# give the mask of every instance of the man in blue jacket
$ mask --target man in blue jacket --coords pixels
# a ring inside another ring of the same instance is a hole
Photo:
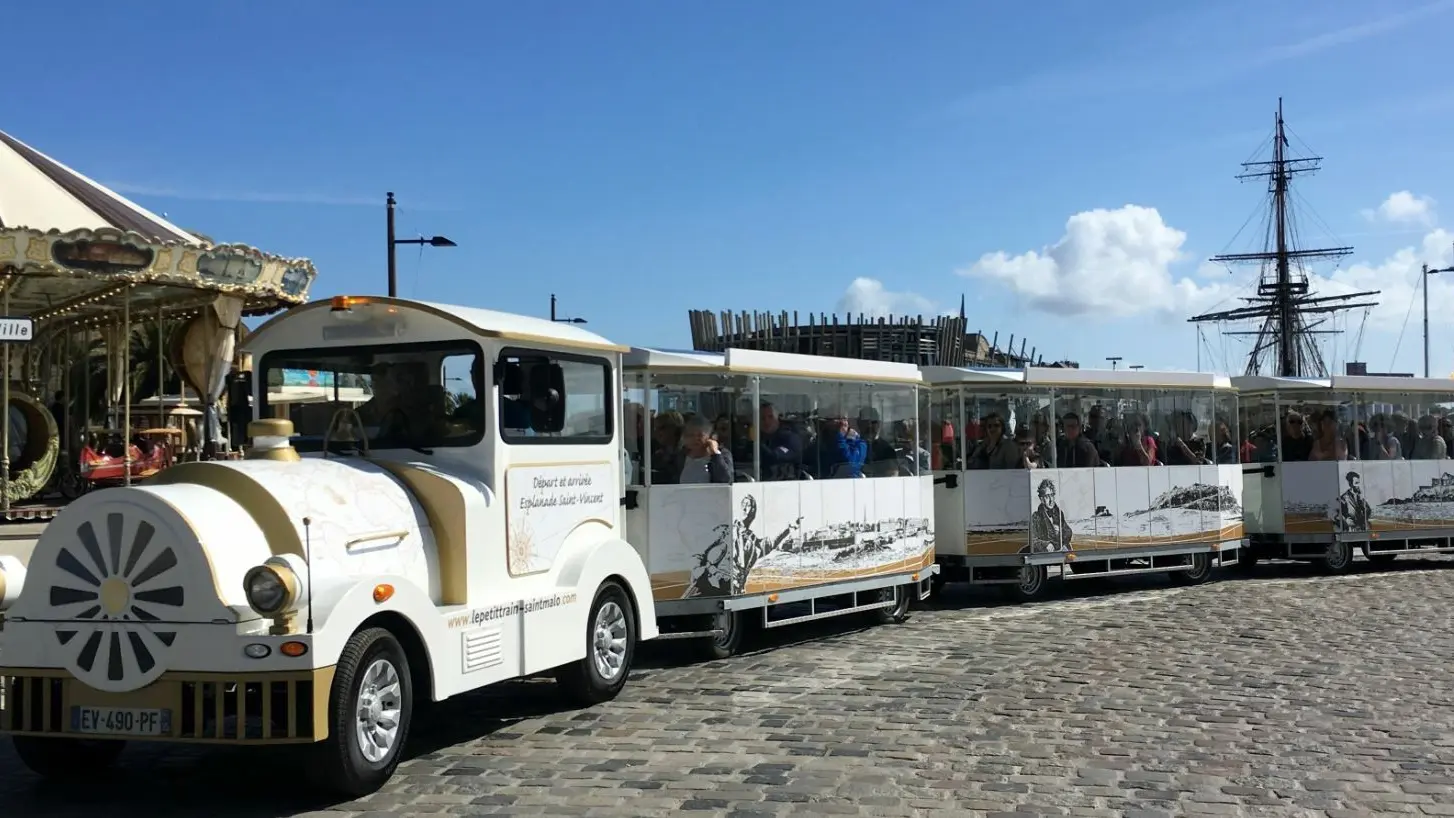
[[[863,466],[868,454],[868,444],[851,426],[845,412],[835,409],[831,409],[824,412],[820,419],[819,436],[813,447],[810,463],[816,466],[815,476],[819,479],[850,478],[863,478]]]

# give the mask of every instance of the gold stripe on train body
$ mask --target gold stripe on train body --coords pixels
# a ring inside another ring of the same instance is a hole
[[[424,469],[409,464],[380,460],[372,462],[389,473],[405,485],[422,507],[433,534],[438,561],[442,605],[468,605],[468,545],[466,525],[466,503],[462,492],[457,485]]]
[[[161,472],[150,480],[152,485],[198,485],[208,487],[228,496],[244,508],[263,532],[269,549],[274,556],[289,554],[304,557],[303,542],[285,508],[277,498],[255,478],[238,469],[216,462],[197,461],[177,464]]]
[[[169,672],[140,690],[114,694],[90,688],[62,671],[25,668],[0,668],[0,735],[70,737],[93,736],[68,731],[70,707],[79,706],[171,710],[171,731],[166,735],[133,737],[140,740],[174,743],[251,745],[315,743],[329,738],[329,700],[336,667],[330,666],[309,670],[243,674],[184,672]],[[260,724],[255,736],[246,724],[250,714],[258,715]],[[97,736],[93,737],[126,739],[130,736]]]

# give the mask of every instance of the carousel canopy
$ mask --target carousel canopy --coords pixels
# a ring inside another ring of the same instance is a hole
[[[132,202],[0,130],[0,269],[11,315],[33,317],[39,334],[47,327],[89,325],[113,321],[122,305],[129,303],[136,319],[161,311],[170,318],[197,311],[224,295],[240,300],[243,314],[260,315],[306,301],[316,272],[310,260],[279,257],[242,244],[216,244],[207,237],[182,228]]]

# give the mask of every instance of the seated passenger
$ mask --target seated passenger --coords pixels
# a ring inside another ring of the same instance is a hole
[[[803,467],[804,447],[800,436],[782,424],[773,403],[763,402],[760,407],[759,418],[761,439],[756,444],[756,453],[760,467],[761,480],[798,480]]]
[[[820,420],[818,437],[806,458],[817,479],[858,478],[863,477],[863,468],[868,452],[868,445],[849,424],[844,412],[830,409]]]
[[[1170,466],[1203,465],[1209,462],[1204,453],[1205,449],[1204,441],[1197,437],[1196,430],[1198,424],[1196,418],[1191,412],[1180,410],[1173,413],[1171,419],[1171,435],[1161,459],[1164,464]]]
[[[1060,419],[1065,436],[1056,442],[1056,467],[1061,468],[1073,468],[1098,467],[1103,465],[1096,446],[1083,435],[1080,418],[1074,413],[1067,413]]]
[[[1363,460],[1396,460],[1403,459],[1401,441],[1391,428],[1388,417],[1381,413],[1376,413],[1369,421],[1366,440],[1360,440],[1360,453]]]
[[[1036,448],[1033,435],[1028,427],[1021,424],[1015,432],[1015,443],[1018,450],[1019,463],[1015,468],[1028,469],[1035,469],[1043,466],[1043,461]]]
[[[685,420],[679,412],[672,411],[658,413],[652,420],[652,439],[651,466],[653,483],[676,483],[676,475],[671,473],[671,465],[675,453],[680,449],[682,429],[685,425]]]
[[[1007,438],[1004,420],[998,412],[991,412],[983,418],[983,437],[976,444],[970,456],[968,465],[970,469],[991,469],[991,470],[1023,468],[1020,449]]]
[[[1454,420],[1448,415],[1444,415],[1438,418],[1438,434],[1444,441],[1446,445],[1446,452],[1454,449]]]
[[[1113,448],[1120,443],[1120,436],[1119,432],[1112,434],[1111,424],[1105,408],[1099,404],[1095,404],[1089,409],[1086,420],[1082,429],[1082,436],[1091,442],[1096,447],[1098,455],[1103,462],[1115,462]]]
[[[695,415],[686,422],[682,432],[680,448],[667,454],[666,462],[661,465],[662,482],[672,484],[729,484],[733,482],[733,461],[731,455],[722,449],[712,432],[711,426],[703,416]]]
[[[397,407],[398,393],[393,375],[393,366],[388,363],[377,363],[373,365],[369,383],[370,399],[357,407],[357,412],[362,423],[368,426],[377,427],[383,422],[386,416],[396,411]]]
[[[1241,454],[1233,440],[1229,422],[1225,417],[1218,416],[1215,422],[1216,455],[1215,460],[1217,464],[1235,464],[1239,462]]]
[[[1304,417],[1296,411],[1289,411],[1286,415],[1283,428],[1281,450],[1281,461],[1286,462],[1297,462],[1309,459],[1312,443]]]
[[[1426,460],[1442,460],[1448,457],[1447,447],[1442,437],[1435,433],[1435,423],[1432,415],[1425,415],[1419,418],[1417,427],[1418,436],[1414,442],[1409,459]]]
[[[1048,455],[1054,451],[1054,441],[1051,436],[1050,429],[1050,424],[1046,416],[1040,412],[1036,412],[1031,419],[1031,430],[1036,450],[1043,460]]]
[[[1156,440],[1147,431],[1148,425],[1144,416],[1137,414],[1129,414],[1124,421],[1124,433],[1114,465],[1122,467],[1159,465]]]
[[[1307,459],[1311,461],[1334,461],[1349,460],[1348,444],[1339,433],[1339,423],[1337,413],[1332,409],[1326,409],[1317,414],[1317,423],[1318,437],[1312,442]]]
[[[866,443],[868,449],[863,471],[870,477],[885,477],[898,476],[900,472],[898,454],[894,445],[881,437],[881,421],[878,411],[870,407],[862,407],[858,410],[855,425],[858,434]]]

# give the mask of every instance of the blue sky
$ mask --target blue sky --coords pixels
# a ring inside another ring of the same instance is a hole
[[[1331,355],[1340,361],[1356,353],[1374,369],[1422,369],[1415,284],[1419,262],[1454,263],[1444,225],[1454,221],[1454,92],[1446,83],[1454,2],[1139,2],[766,2],[386,3],[375,0],[206,4],[157,1],[134,7],[55,0],[10,11],[13,31],[46,32],[67,18],[85,22],[63,36],[12,37],[5,130],[181,224],[219,239],[314,259],[321,273],[313,295],[384,291],[384,191],[398,193],[400,234],[448,234],[458,249],[400,249],[401,295],[545,315],[551,291],[595,330],[627,344],[687,346],[689,308],[816,311],[954,309],[965,294],[973,327],[1027,339],[1044,354],[1102,367],[1110,354],[1153,368],[1195,368],[1198,336],[1183,320],[1191,311],[1232,304],[1255,271],[1205,267],[1207,255],[1257,249],[1242,227],[1262,192],[1232,178],[1270,131],[1279,94],[1294,134],[1326,158],[1324,171],[1301,186],[1309,240],[1355,245],[1355,254],[1316,282],[1328,292],[1376,283],[1384,303],[1367,318],[1355,313]],[[1454,274],[1433,286],[1433,373],[1454,371]],[[1209,330],[1202,367],[1241,366],[1240,345]]]

